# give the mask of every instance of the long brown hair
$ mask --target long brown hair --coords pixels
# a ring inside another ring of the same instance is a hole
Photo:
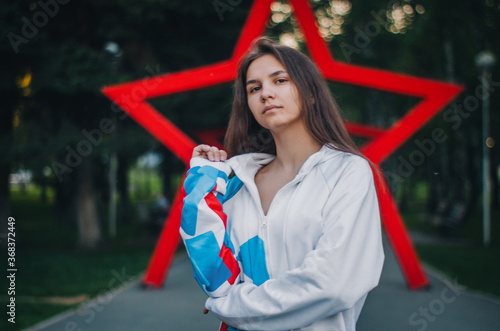
[[[245,153],[254,152],[276,153],[276,146],[269,131],[258,124],[250,111],[247,100],[247,92],[245,87],[248,68],[253,61],[262,56],[268,54],[274,56],[284,67],[297,88],[301,102],[301,113],[307,129],[313,138],[321,145],[326,145],[331,148],[359,155],[361,154],[347,132],[338,107],[324,79],[315,64],[307,56],[292,48],[277,43],[266,37],[260,37],[254,43],[250,51],[239,62],[234,91],[235,96],[224,142],[226,151],[232,156]]]

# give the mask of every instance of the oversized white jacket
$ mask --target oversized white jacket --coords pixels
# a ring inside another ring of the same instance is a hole
[[[211,162],[202,158],[193,158],[184,186],[186,190],[180,231],[192,263],[195,277],[204,291],[210,296],[206,303],[208,309],[229,326],[227,330],[334,330],[353,331],[368,292],[378,284],[384,258],[379,209],[371,168],[366,160],[358,156],[322,146],[321,150],[309,157],[293,180],[280,189],[275,196],[266,215],[264,215],[254,177],[261,167],[273,160],[274,155],[255,153],[240,155],[223,162]]]

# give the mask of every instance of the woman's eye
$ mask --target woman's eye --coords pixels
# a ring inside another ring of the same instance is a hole
[[[280,78],[275,81],[278,83],[282,83],[286,82],[286,79],[284,78]]]
[[[250,89],[250,93],[254,93],[253,92],[258,90],[259,89],[261,88],[258,86],[256,86]]]

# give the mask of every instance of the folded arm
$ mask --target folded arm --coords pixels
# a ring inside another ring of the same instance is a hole
[[[182,211],[180,233],[193,266],[195,278],[201,287],[209,296],[218,297],[226,294],[230,287],[238,283],[240,276],[240,268],[236,259],[234,249],[226,230],[227,217],[223,210],[222,205],[228,182],[228,175],[231,170],[224,162],[211,162],[202,158],[192,158],[191,167],[184,183],[186,194]]]

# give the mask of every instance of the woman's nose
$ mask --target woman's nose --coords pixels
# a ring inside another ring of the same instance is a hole
[[[275,97],[275,94],[272,88],[272,87],[267,84],[263,84],[261,88],[261,95],[262,101],[264,101],[265,103],[266,100],[271,98],[271,99]]]

